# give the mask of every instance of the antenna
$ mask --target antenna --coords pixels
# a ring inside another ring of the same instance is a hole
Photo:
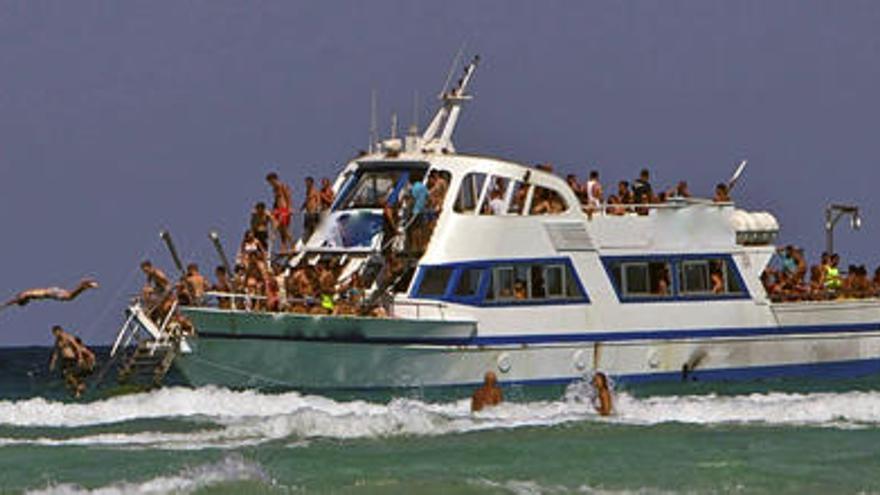
[[[475,55],[465,68],[461,77],[452,91],[448,91],[448,80],[443,92],[439,97],[442,104],[426,129],[422,137],[427,149],[446,153],[455,151],[451,139],[461,111],[462,104],[472,98],[466,91],[473,74],[480,60],[479,55]]]
[[[731,191],[734,187],[745,169],[747,164],[748,164],[748,160],[742,160],[732,176],[728,181],[727,185],[728,187],[728,191]]]
[[[463,56],[466,44],[467,43],[463,41],[456,55],[453,59],[446,79],[440,94],[441,97],[446,94],[456,68],[460,65],[460,61]]]
[[[374,88],[371,92],[371,110],[369,136],[370,140],[368,149],[371,154],[375,151],[375,146],[378,141],[377,105],[377,93]]]
[[[415,129],[415,132],[417,132],[419,124],[419,94],[418,90],[415,90],[413,100],[413,109],[411,127]]]

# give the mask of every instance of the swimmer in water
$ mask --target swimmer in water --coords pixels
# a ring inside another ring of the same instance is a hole
[[[4,308],[13,305],[24,306],[34,300],[44,300],[48,299],[60,301],[70,301],[74,299],[84,291],[99,287],[98,283],[92,279],[82,279],[79,283],[73,290],[67,290],[59,287],[37,288],[26,290],[21,292],[14,298],[6,303],[0,308]]]
[[[64,331],[60,325],[54,325],[51,332],[55,338],[54,350],[49,363],[49,370],[53,372],[59,359],[61,363],[61,371],[67,387],[74,396],[78,398],[85,390],[85,378],[95,368],[95,356],[82,342],[72,335]]]
[[[476,412],[481,410],[487,406],[495,406],[499,404],[503,401],[503,395],[501,390],[497,383],[497,378],[494,372],[490,371],[485,374],[483,385],[474,392],[471,403],[471,411]]]
[[[602,416],[607,416],[611,414],[612,410],[612,399],[606,375],[601,372],[596,372],[593,377],[591,382],[596,392],[596,397],[594,401],[594,406],[598,414]]]

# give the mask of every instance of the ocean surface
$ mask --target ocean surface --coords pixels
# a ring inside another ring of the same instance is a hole
[[[504,390],[509,402],[473,416],[464,390],[429,394],[414,390],[403,396],[376,394],[371,396],[319,395],[186,387],[173,375],[169,387],[135,394],[114,388],[112,376],[78,402],[67,398],[60,379],[47,373],[49,348],[0,349],[0,493],[201,493],[465,493],[482,494],[659,493],[880,493],[880,377],[827,381],[773,381],[744,384],[701,383],[616,387],[616,414],[607,418],[598,417],[591,407],[589,387],[579,382],[566,387],[514,388]]]

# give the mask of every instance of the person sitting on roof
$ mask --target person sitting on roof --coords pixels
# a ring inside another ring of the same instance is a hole
[[[813,265],[810,270],[809,297],[810,300],[820,300],[825,298],[825,288],[824,281],[825,269],[820,265]]]
[[[875,270],[874,275],[871,281],[873,290],[872,297],[880,297],[880,265]]]
[[[617,195],[611,195],[608,199],[608,206],[606,209],[606,213],[610,215],[618,216],[622,216],[626,214],[626,209],[620,199]]]
[[[627,204],[625,205],[633,204],[634,202],[633,194],[630,190],[628,181],[623,180],[618,182],[618,189],[617,196],[621,204]]]
[[[473,393],[471,401],[471,412],[477,412],[482,410],[486,407],[496,406],[503,402],[503,394],[501,389],[497,383],[497,378],[494,372],[488,371],[484,376],[484,383]]]
[[[679,198],[690,198],[691,195],[689,191],[688,184],[686,181],[683,180],[678,182],[674,190],[673,194],[671,196]]]
[[[633,181],[632,185],[633,203],[638,204],[649,204],[653,196],[653,191],[650,182],[650,174],[647,168],[641,170],[638,178]]]
[[[729,194],[728,186],[723,183],[718,183],[716,186],[713,201],[717,203],[726,203],[731,201]]]
[[[825,276],[825,289],[831,291],[837,291],[841,289],[842,285],[842,281],[839,268],[839,255],[835,254],[830,254],[829,263],[826,267]]]

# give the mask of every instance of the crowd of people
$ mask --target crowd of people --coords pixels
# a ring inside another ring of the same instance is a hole
[[[832,300],[842,298],[857,298],[880,297],[880,266],[874,272],[872,277],[864,265],[849,265],[845,273],[841,271],[839,254],[823,252],[819,263],[809,267],[803,249],[788,245],[778,250],[778,266],[770,266],[762,272],[761,281],[770,299],[775,302],[796,301],[811,301]]]
[[[422,252],[427,244],[449,187],[448,175],[434,171],[421,180],[414,181],[398,201],[380,200],[383,211],[383,244],[378,258],[367,264],[366,269],[344,274],[345,260],[340,257],[324,257],[316,263],[302,262],[292,267],[287,262],[295,252],[291,226],[293,197],[291,188],[272,172],[265,177],[273,192],[273,206],[271,211],[264,202],[257,202],[251,212],[249,228],[245,231],[232,267],[221,265],[214,269],[214,283],[210,283],[201,273],[197,264],[189,264],[176,283],[148,260],[140,265],[147,280],[141,292],[141,298],[152,319],[158,323],[168,320],[170,327],[184,334],[192,331],[192,324],[175,309],[175,305],[201,305],[208,292],[216,293],[219,308],[261,311],[283,311],[312,314],[356,315],[380,317],[386,316],[388,311],[382,298],[366,298],[366,289],[375,282],[378,287],[393,286],[407,269],[403,254],[410,252]],[[301,210],[303,214],[302,237],[303,244],[311,237],[323,216],[329,211],[335,199],[330,180],[324,177],[317,186],[313,178],[307,177]],[[277,236],[281,248],[272,257],[273,233]]]
[[[647,168],[641,170],[639,176],[631,182],[624,180],[620,180],[615,191],[607,195],[600,181],[599,172],[595,170],[591,171],[586,182],[581,183],[575,174],[567,174],[566,181],[579,199],[582,207],[590,216],[601,211],[604,204],[605,214],[621,216],[631,213],[642,215],[647,215],[649,211],[648,205],[662,204],[674,198],[691,198],[691,193],[687,182],[683,180],[668,188],[656,189],[652,187],[650,172]],[[712,200],[717,203],[726,203],[731,201],[729,185],[725,183],[717,183]],[[538,167],[544,170],[553,171],[551,166],[544,166]]]

